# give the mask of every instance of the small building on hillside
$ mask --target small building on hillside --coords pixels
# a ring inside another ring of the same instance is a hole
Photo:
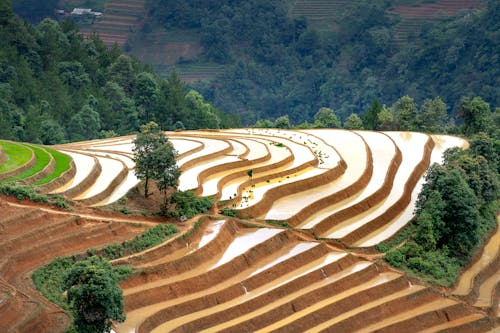
[[[95,12],[91,10],[93,9],[87,8],[74,8],[72,12],[71,11],[71,15],[88,15],[101,16],[104,15],[100,12]]]

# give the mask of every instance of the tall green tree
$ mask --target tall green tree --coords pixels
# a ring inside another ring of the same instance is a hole
[[[75,315],[75,325],[79,333],[101,333],[110,332],[112,321],[123,322],[125,319],[123,297],[123,293],[118,284],[118,278],[112,265],[108,262],[94,255],[86,260],[77,262],[70,270],[65,279],[64,288],[67,292],[68,302]]]
[[[177,153],[166,136],[161,130],[158,124],[150,121],[148,124],[142,125],[139,133],[134,141],[133,153],[134,153],[133,161],[135,162],[135,174],[139,179],[144,180],[144,193],[145,197],[149,197],[149,180],[164,180],[167,186],[176,183],[179,173],[170,172],[175,164]],[[172,175],[177,176],[172,179]]]
[[[363,122],[362,120],[357,114],[353,113],[345,120],[344,125],[344,129],[353,130],[360,130],[364,129],[363,126]]]
[[[363,121],[364,128],[370,130],[377,130],[379,125],[378,122],[378,115],[382,109],[382,106],[377,98],[373,100],[369,110],[364,114],[362,119]]]
[[[274,125],[274,127],[283,129],[287,129],[291,128],[291,124],[288,115],[284,115],[284,116],[279,117],[275,120]]]
[[[471,101],[471,99],[467,97],[463,97],[460,102],[457,113],[459,118],[463,119],[463,131],[465,135],[471,136],[476,133],[483,132],[488,132],[491,127],[492,115],[489,104],[480,97],[474,97]]]
[[[320,128],[340,128],[341,126],[340,120],[338,118],[335,114],[333,109],[324,107],[323,107],[318,110],[318,111],[314,116],[314,122],[315,120],[313,127]]]
[[[419,130],[429,133],[442,133],[447,131],[446,127],[448,118],[446,110],[446,105],[439,96],[433,99],[425,99],[421,107],[421,111],[419,115],[419,123],[420,127]]]

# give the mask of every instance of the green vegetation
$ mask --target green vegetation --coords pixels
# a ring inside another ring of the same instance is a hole
[[[210,197],[197,197],[193,192],[189,191],[180,191],[173,193],[170,202],[170,206],[165,207],[165,211],[162,212],[163,215],[174,217],[180,217],[185,216],[188,220],[198,214],[202,214],[207,212],[213,205],[213,199]]]
[[[450,149],[445,154],[445,161],[443,165],[433,164],[426,175],[426,183],[418,197],[415,221],[393,240],[377,247],[381,251],[388,251],[384,259],[392,265],[403,270],[409,274],[420,276],[433,283],[450,286],[454,284],[462,267],[468,263],[477,248],[481,246],[485,235],[496,226],[496,213],[500,207],[498,203],[500,183],[498,169],[499,161],[498,130],[493,128],[490,133],[495,139],[490,138],[486,133],[480,132],[471,139],[471,150],[463,151],[457,148]],[[470,120],[465,119],[464,131],[470,131]]]
[[[196,129],[200,126],[215,128],[238,126],[238,118],[223,113],[205,101],[201,95],[194,91],[190,92],[175,74],[165,80],[153,74],[151,67],[141,64],[137,59],[123,54],[117,47],[109,49],[98,37],[92,36],[84,40],[71,20],[60,23],[50,19],[43,19],[36,27],[22,21],[12,12],[12,0],[2,1],[0,27],[0,138],[16,141],[51,144],[104,137],[110,133],[121,135],[135,133],[141,125],[155,120],[163,130],[181,128]],[[45,9],[56,5],[54,1],[41,1],[20,0],[15,2],[18,10],[21,6],[28,16],[33,10],[33,16],[47,15]],[[44,10],[38,10],[39,4]]]
[[[36,188],[23,186],[16,186],[9,184],[0,184],[0,194],[15,197],[19,200],[29,200],[34,202],[50,204],[62,209],[70,210],[70,206],[72,205],[72,202],[67,200],[67,199],[58,195],[51,195],[39,194],[36,190]]]
[[[224,70],[210,83],[203,82],[192,85],[220,108],[240,115],[245,124],[253,124],[260,119],[274,119],[288,113],[291,123],[313,122],[314,115],[322,106],[334,109],[342,122],[352,114],[368,111],[373,100],[383,98],[383,103],[392,104],[404,94],[412,97],[419,103],[439,95],[449,107],[446,111],[450,115],[458,107],[461,96],[481,96],[488,102],[498,106],[500,95],[497,79],[500,75],[497,55],[500,51],[495,33],[500,29],[498,19],[500,4],[492,0],[485,1],[487,8],[480,11],[463,11],[454,17],[441,17],[430,20],[407,20],[390,12],[395,6],[407,3],[416,4],[422,1],[344,1],[341,5],[328,7],[328,12],[321,11],[321,17],[328,17],[321,25],[322,31],[314,29],[318,20],[309,21],[301,14],[314,10],[319,1],[265,1],[261,0],[205,2],[165,0],[148,2],[152,26],[161,26],[168,31],[181,31],[198,35],[204,52],[190,62],[190,66],[209,61],[224,64]]]
[[[285,221],[270,220],[266,220],[266,223],[270,225],[286,228],[291,228],[291,226]]]
[[[41,185],[46,184],[59,177],[65,172],[70,169],[72,159],[70,156],[55,150],[46,147],[46,151],[50,153],[53,157],[55,161],[55,168],[53,172],[49,175],[42,179],[36,182],[35,185]]]
[[[33,167],[14,177],[12,177],[4,181],[7,182],[21,180],[32,176],[38,173],[44,169],[48,165],[50,161],[50,155],[42,148],[37,146],[31,145],[27,146],[32,149],[35,154],[36,162]]]
[[[172,224],[159,224],[131,240],[125,241],[119,244],[111,244],[100,250],[90,250],[84,255],[63,257],[55,259],[50,263],[36,270],[32,276],[33,281],[37,289],[46,297],[51,301],[68,311],[71,308],[64,294],[65,288],[65,280],[72,267],[90,257],[94,259],[96,254],[102,262],[133,254],[155,246],[163,242],[178,233],[178,229]],[[113,267],[113,274],[118,280],[122,280],[132,273],[132,268],[125,266]]]
[[[142,234],[133,238],[132,240],[125,241],[119,244],[106,246],[100,253],[105,259],[112,260],[125,256],[140,252],[147,249],[160,244],[178,232],[178,230],[173,224],[161,224],[149,229]]]
[[[229,217],[236,217],[237,215],[236,211],[233,209],[227,208],[225,208],[218,212],[221,214]]]
[[[8,158],[4,163],[0,164],[0,173],[5,173],[11,171],[20,167],[25,164],[30,160],[32,155],[32,151],[24,145],[20,144],[3,141],[0,141],[0,145]]]
[[[98,257],[93,256],[85,260],[76,263],[69,270],[64,280],[64,288],[67,292],[67,299],[74,316],[74,325],[79,333],[107,333],[111,331],[112,321],[121,322],[125,321],[123,297],[123,293],[119,285],[119,277],[110,263]]]
[[[167,193],[169,188],[176,188],[180,174],[180,171],[176,164],[175,158],[179,155],[166,136],[157,124],[153,122],[141,126],[141,131],[133,141],[134,146],[133,148],[135,167],[134,173],[139,179],[144,180],[144,196],[148,198],[149,180],[157,180],[159,189],[163,191],[165,200],[167,203]]]

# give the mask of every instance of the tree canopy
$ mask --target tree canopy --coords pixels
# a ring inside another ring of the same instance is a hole
[[[60,23],[50,19],[44,19],[37,25],[32,25],[14,16],[11,0],[1,1],[0,12],[0,114],[0,138],[48,144],[60,143],[71,140],[95,139],[113,133],[121,136],[139,131],[139,126],[150,121],[156,121],[163,130],[175,129],[178,121],[188,128],[220,128],[239,125],[236,117],[226,115],[206,101],[196,92],[188,94],[188,90],[175,74],[165,80],[154,74],[149,66],[144,65],[135,58],[124,54],[116,47],[108,48],[96,35],[84,39],[75,24],[70,20]],[[190,96],[196,93],[201,103],[190,103]],[[50,5],[51,1],[30,1],[45,7]],[[201,111],[204,116],[201,122],[199,115]],[[28,1],[16,1],[17,5]],[[41,125],[48,131],[40,130]]]
[[[491,105],[500,105],[500,78],[498,31],[500,27],[498,16],[500,6],[498,1],[486,1],[486,8],[480,10],[464,11],[454,16],[424,21],[406,36],[400,32],[405,26],[407,20],[390,11],[400,1],[352,1],[339,6],[331,28],[320,27],[303,17],[293,17],[289,15],[294,2],[261,0],[185,1],[165,0],[148,2],[152,22],[167,29],[183,29],[199,36],[204,52],[194,61],[222,63],[225,69],[210,84],[204,83],[192,85],[221,109],[240,115],[245,124],[253,124],[261,118],[272,119],[288,114],[292,123],[313,122],[314,115],[322,106],[334,109],[340,120],[345,121],[352,112],[360,115],[369,108],[375,98],[392,105],[402,96],[411,96],[416,104],[439,95],[448,106],[446,113],[450,114],[458,108],[461,96],[480,96]],[[404,120],[398,127],[404,129],[409,127]],[[403,116],[412,109],[401,109]]]
[[[147,198],[149,194],[149,179],[160,181],[160,188],[165,191],[170,186],[176,187],[178,178],[180,174],[179,170],[176,164],[177,153],[168,139],[157,124],[152,121],[147,124],[141,126],[141,130],[133,142],[134,146],[133,148],[135,167],[134,173],[139,179],[144,180],[144,194]]]
[[[124,322],[125,318],[123,312],[124,308],[123,295],[118,283],[118,278],[114,271],[113,266],[108,262],[94,255],[86,260],[75,263],[69,271],[64,282],[64,288],[67,292],[68,303],[75,314],[75,325],[79,333],[99,333],[110,332],[112,321]]]

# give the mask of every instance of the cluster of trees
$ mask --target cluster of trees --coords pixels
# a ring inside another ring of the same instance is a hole
[[[109,49],[95,36],[85,41],[71,21],[60,24],[50,19],[45,19],[35,26],[22,21],[12,12],[12,1],[2,1],[0,5],[0,124],[0,138],[48,144],[60,143],[69,140],[80,140],[126,134],[136,132],[141,124],[156,120],[162,129],[179,129],[214,128],[235,126],[239,123],[236,117],[224,114],[209,103],[196,91],[189,91],[175,74],[164,80],[153,74],[148,66],[141,64],[138,60],[123,54],[117,47]]]
[[[469,261],[475,250],[481,243],[485,235],[496,226],[496,214],[499,208],[498,201],[500,194],[500,136],[498,124],[493,126],[491,117],[482,118],[465,107],[475,104],[474,101],[464,101],[464,111],[468,114],[464,121],[463,131],[471,135],[470,149],[464,151],[456,148],[446,151],[443,165],[434,164],[427,173],[426,180],[417,202],[416,217],[410,230],[410,234],[402,246],[389,251],[385,259],[391,264],[417,275],[425,275],[432,281],[449,286],[454,284],[461,268]]]
[[[198,90],[223,110],[239,114],[246,125],[255,123],[259,119],[275,119],[287,113],[293,123],[312,122],[316,111],[322,106],[336,109],[340,120],[346,120],[351,113],[359,114],[368,109],[374,99],[382,99],[391,104],[404,95],[412,96],[419,103],[432,96],[439,96],[455,110],[462,95],[481,96],[492,105],[500,105],[499,43],[495,42],[499,28],[500,2],[492,0],[485,1],[488,7],[478,12],[465,12],[457,16],[428,22],[405,42],[396,41],[396,28],[402,19],[387,12],[395,1],[358,1],[346,3],[338,12],[335,31],[316,31],[309,26],[306,18],[289,18],[287,1],[246,0],[202,1],[191,0],[183,1],[166,0],[148,2],[152,19],[168,28],[191,29],[199,33],[204,50],[202,61],[210,60],[225,64],[224,71],[214,82],[195,85]]]
[[[178,180],[180,176],[180,170],[176,163],[175,158],[179,155],[161,129],[154,121],[147,124],[143,125],[135,140],[133,149],[134,155],[133,159],[135,163],[135,174],[139,179],[143,181],[144,191],[144,196],[147,198],[150,193],[149,189],[150,181],[154,181],[158,189],[162,192],[164,201],[159,214],[165,216],[191,218],[197,214],[201,213],[205,213],[213,206],[213,198],[205,197],[198,198],[191,191],[181,192],[177,192]]]
[[[451,116],[447,113],[447,106],[440,97],[424,100],[420,106],[411,98],[407,96],[402,96],[390,107],[383,105],[377,100],[373,101],[368,111],[361,118],[355,113],[351,113],[342,123],[336,111],[322,106],[313,118],[313,122],[309,123],[307,120],[294,126],[287,115],[281,116],[272,121],[268,119],[259,119],[253,126],[259,128],[298,128],[302,129],[313,128],[341,128],[353,130],[376,130],[417,131],[429,133],[452,133],[470,136],[475,133],[484,132],[493,132],[493,128],[500,128],[500,107],[492,111],[489,104],[480,97],[469,98],[464,96],[458,105],[455,115]]]

